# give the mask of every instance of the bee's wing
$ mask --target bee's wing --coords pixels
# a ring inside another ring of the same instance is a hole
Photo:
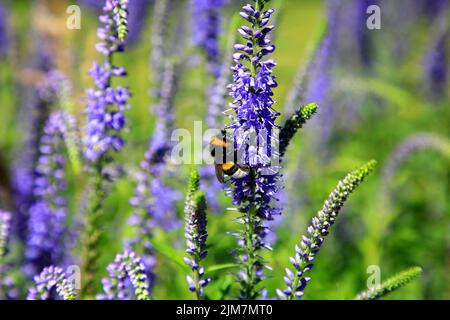
[[[223,165],[217,164],[215,166],[215,170],[216,176],[219,182],[223,184],[225,182],[224,179],[224,172],[222,166]]]

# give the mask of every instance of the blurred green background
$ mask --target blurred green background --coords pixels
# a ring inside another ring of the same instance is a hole
[[[264,282],[270,296],[274,296],[276,287],[284,287],[282,275],[297,242],[311,219],[335,185],[345,174],[367,160],[376,159],[379,164],[378,169],[351,197],[316,260],[316,265],[311,274],[312,280],[303,299],[350,299],[366,287],[368,265],[379,265],[383,279],[413,265],[421,266],[424,270],[423,277],[391,295],[389,299],[450,299],[450,157],[430,150],[422,150],[410,156],[400,166],[390,183],[383,182],[382,169],[398,145],[414,133],[431,132],[446,138],[450,137],[450,102],[448,95],[438,100],[432,100],[424,93],[422,76],[424,56],[435,33],[435,26],[424,19],[417,19],[403,30],[404,20],[393,23],[387,2],[382,2],[383,18],[387,17],[382,29],[373,32],[375,62],[368,72],[350,57],[336,51],[337,61],[332,84],[334,93],[347,98],[335,100],[336,115],[330,140],[325,146],[327,157],[320,156],[312,142],[316,129],[309,125],[299,133],[293,142],[284,165],[287,203],[280,225],[276,227],[277,239],[273,251],[264,254],[273,271],[268,271],[269,278]],[[69,30],[64,27],[66,16],[65,10],[71,1],[22,1],[10,1],[11,20],[15,46],[9,60],[0,61],[0,100],[1,104],[0,145],[1,155],[13,165],[24,138],[24,128],[19,126],[20,102],[24,94],[13,81],[27,81],[36,33],[45,33],[50,42],[57,66],[69,76],[74,85],[73,112],[83,124],[84,90],[93,84],[87,73],[92,63],[100,58],[95,49],[97,20],[94,12],[82,9],[82,30]],[[307,62],[308,52],[326,18],[326,2],[314,0],[273,0],[272,7],[281,8],[276,35],[277,50],[273,57],[279,62],[275,70],[279,85],[275,92],[276,108],[282,112],[285,100],[299,66]],[[127,144],[116,160],[130,168],[138,168],[154,126],[154,119],[149,111],[153,103],[149,93],[152,71],[149,64],[152,10],[140,42],[117,59],[117,64],[126,66],[129,76],[123,81],[133,93],[128,118]],[[132,194],[135,181],[132,177],[121,179],[109,194],[103,223],[102,246],[100,250],[102,266],[106,266],[122,248],[122,241],[132,232],[126,225],[132,209],[127,200]],[[176,102],[177,127],[192,130],[194,121],[204,120],[207,104],[205,89],[212,81],[206,68],[187,67]],[[231,251],[235,245],[235,239],[226,233],[237,229],[230,213],[224,210],[209,215],[209,255],[205,263],[209,265],[233,262]],[[154,293],[154,299],[194,298],[187,289],[184,270],[163,254],[158,254],[157,280]],[[70,184],[71,212],[75,215],[86,184],[86,175],[72,172]],[[183,230],[171,233],[157,232],[157,241],[174,247],[179,255],[183,255]],[[231,281],[230,269],[213,274],[214,281],[206,289],[212,298],[219,298],[212,293]],[[185,165],[177,182],[184,193],[190,165]],[[408,47],[399,59],[392,54],[399,40]],[[356,107],[353,116],[348,111],[348,101],[354,98]],[[227,18],[238,11],[238,4],[228,6]],[[342,24],[353,20],[352,16],[343,9]],[[218,194],[224,208],[231,206],[230,199]],[[382,199],[385,193],[390,200],[389,205]],[[183,201],[179,205],[179,214],[182,218]],[[233,283],[232,294],[238,288]],[[343,39],[353,35],[344,33]]]

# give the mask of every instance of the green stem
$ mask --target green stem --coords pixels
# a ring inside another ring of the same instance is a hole
[[[97,163],[95,168],[92,194],[92,198],[90,204],[85,223],[82,245],[82,273],[82,286],[80,294],[80,297],[85,298],[93,298],[97,291],[96,282],[96,276],[98,269],[98,261],[99,255],[97,249],[101,234],[99,230],[100,220],[102,211],[104,195],[102,178],[103,163],[101,158]]]
[[[198,300],[202,300],[202,297],[200,293],[200,286],[199,281],[200,283],[200,278],[199,269],[195,270],[194,271],[194,280],[196,289],[195,291],[197,299]],[[200,252],[196,252],[194,258],[195,264],[200,267]]]
[[[246,285],[244,289],[244,295],[246,299],[254,299],[256,295],[255,288],[256,278],[255,280],[256,253],[256,249],[253,242],[254,237],[256,208],[255,201],[255,188],[256,190],[255,182],[256,170],[252,168],[250,173],[251,177],[251,197],[249,205],[249,209],[246,218],[247,221],[246,226],[245,234],[246,250],[247,260],[245,270],[246,268]]]
[[[98,264],[99,254],[97,250],[101,234],[100,222],[102,213],[103,202],[105,198],[105,193],[103,189],[103,168],[105,159],[104,156],[97,160],[93,169],[93,192],[86,218],[82,240],[81,267],[82,285],[80,295],[80,297],[89,299],[94,298],[97,291],[97,279],[96,275],[98,271]],[[112,69],[113,63],[113,54],[110,54],[107,58],[109,64]],[[107,80],[107,87],[111,87],[112,76],[110,75]]]
[[[196,287],[196,296],[197,300],[202,300],[202,298],[200,294],[200,287],[199,283],[200,279],[199,274],[197,269],[194,273],[194,279]]]

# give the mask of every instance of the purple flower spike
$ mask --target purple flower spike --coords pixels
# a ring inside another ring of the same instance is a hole
[[[220,61],[221,57],[219,45],[219,37],[221,33],[221,14],[223,8],[227,2],[227,0],[191,0],[191,8],[193,19],[193,38],[194,44],[202,49],[205,53],[211,72],[216,78],[220,76]]]
[[[268,21],[274,10],[264,10],[264,0],[255,0],[255,6],[248,5],[244,7],[245,20],[250,21],[250,26],[242,26],[238,31],[242,36],[245,42],[234,47],[239,51],[234,55],[235,65],[232,69],[234,74],[234,82],[228,86],[230,93],[234,100],[231,105],[235,115],[229,115],[232,121],[228,128],[232,129],[236,147],[238,151],[237,163],[247,168],[248,174],[242,177],[231,179],[233,199],[233,204],[239,207],[242,214],[241,220],[245,226],[245,231],[238,234],[241,255],[240,262],[243,266],[243,270],[240,274],[239,279],[242,287],[240,296],[245,299],[255,299],[260,294],[256,287],[263,277],[262,271],[264,264],[257,251],[271,247],[265,242],[265,238],[269,232],[266,221],[272,221],[281,211],[273,206],[277,189],[278,173],[279,167],[271,162],[279,157],[278,151],[271,147],[278,142],[276,138],[278,127],[275,122],[279,114],[273,108],[274,101],[272,89],[278,86],[272,73],[277,62],[266,57],[275,50],[269,38],[269,34],[273,30],[273,26],[267,26]]]
[[[53,264],[59,264],[65,262],[69,255],[68,254],[66,244],[64,237],[66,232],[65,226],[67,213],[67,202],[64,195],[66,188],[65,173],[66,163],[64,138],[66,138],[68,125],[73,126],[75,121],[72,117],[67,114],[59,112],[52,114],[46,123],[40,145],[39,149],[40,155],[36,169],[36,177],[34,183],[34,194],[37,201],[30,209],[30,216],[28,227],[27,245],[25,255],[28,261],[26,272],[30,275],[34,274],[46,266]]]
[[[0,57],[2,57],[6,56],[9,50],[10,45],[9,44],[9,36],[8,32],[9,32],[7,24],[9,22],[7,21],[8,17],[7,11],[6,9],[2,3],[0,3]]]
[[[155,108],[154,112],[157,118],[156,128],[140,166],[140,170],[137,174],[137,183],[133,196],[129,201],[133,208],[133,214],[129,223],[136,228],[136,233],[127,245],[142,255],[148,278],[152,281],[154,277],[153,270],[155,263],[153,248],[151,241],[155,227],[165,230],[175,230],[181,225],[177,215],[176,203],[180,200],[180,193],[166,182],[168,176],[173,175],[173,171],[168,167],[167,161],[172,145],[170,141],[170,136],[173,126],[174,118],[174,98],[177,90],[180,72],[179,65],[168,61],[164,66],[164,70],[159,103]]]
[[[129,300],[133,298],[140,300],[150,300],[149,286],[150,288],[149,280],[146,274],[143,261],[133,251],[127,250],[123,253],[117,255],[113,263],[107,266],[107,270],[110,275],[102,280],[103,289],[105,293],[97,296],[98,299],[105,300]]]
[[[450,31],[448,27],[443,28],[438,33],[432,40],[429,51],[427,52],[424,63],[424,76],[426,93],[431,99],[440,100],[445,97],[447,90],[449,81],[448,68],[450,51],[448,48],[448,44],[450,40]]]
[[[45,267],[42,272],[34,277],[35,286],[30,289],[27,296],[27,300],[53,300],[56,298],[52,295],[56,288],[56,293],[58,297],[64,300],[74,300],[76,297],[76,292],[75,288],[73,284],[69,282],[65,273],[61,268],[53,266]]]
[[[373,170],[376,164],[376,161],[371,161],[350,173],[342,180],[341,180],[325,202],[322,208],[312,220],[311,224],[307,229],[307,234],[303,236],[299,244],[295,246],[295,256],[289,258],[293,268],[286,268],[286,274],[283,280],[288,288],[283,291],[277,289],[278,297],[283,300],[298,298],[302,298],[305,289],[311,278],[305,275],[313,268],[313,262],[331,228],[334,224],[338,215],[349,196],[364,180]]]
[[[174,98],[178,86],[180,69],[178,64],[170,63],[166,63],[164,72],[160,103],[156,106],[154,112],[158,120],[157,121],[155,132],[149,143],[149,147],[141,164],[141,169],[138,175],[138,183],[135,189],[134,195],[129,201],[135,209],[135,213],[133,217],[134,224],[145,227],[149,232],[143,232],[137,241],[142,241],[151,234],[150,228],[156,226],[160,227],[166,230],[172,230],[179,227],[179,221],[176,216],[176,203],[180,198],[180,194],[175,190],[166,184],[165,178],[168,173],[167,166],[167,159],[172,146],[170,140],[170,136],[174,120]]]
[[[96,45],[96,50],[106,57],[106,61],[101,64],[94,63],[89,73],[95,82],[96,88],[89,89],[87,92],[88,100],[85,112],[87,116],[87,124],[85,130],[85,136],[83,140],[85,149],[84,154],[85,158],[90,162],[96,162],[105,157],[112,151],[118,152],[123,148],[124,142],[120,135],[126,124],[124,113],[128,106],[127,102],[130,97],[128,89],[120,87],[112,88],[111,84],[113,77],[122,77],[126,75],[125,69],[111,65],[112,58],[115,53],[123,51],[123,43],[120,39],[127,32],[122,29],[126,28],[126,13],[128,1],[107,0],[103,10],[103,14],[99,19],[102,25],[97,31],[98,36],[101,41]]]
[[[196,292],[198,298],[202,297],[204,292],[204,288],[211,282],[211,278],[204,278],[205,269],[201,264],[203,259],[205,259],[208,253],[206,249],[206,243],[208,236],[207,230],[206,203],[206,199],[205,194],[201,191],[199,191],[199,173],[194,170],[191,174],[188,193],[185,205],[185,226],[186,252],[189,256],[184,258],[184,262],[191,268],[193,273],[192,276],[187,276],[187,280],[189,288],[192,292]]]

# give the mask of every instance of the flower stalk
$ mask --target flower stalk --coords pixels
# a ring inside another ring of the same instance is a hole
[[[103,300],[128,300],[134,298],[138,300],[150,300],[150,282],[146,274],[145,266],[141,258],[134,252],[130,250],[126,250],[122,254],[118,254],[113,262],[107,268],[109,276],[103,279],[102,282],[104,294],[98,295],[97,298]],[[128,280],[130,284],[131,282],[132,292],[129,291]]]
[[[413,267],[403,271],[386,280],[380,285],[369,289],[358,294],[355,300],[376,300],[406,285],[415,279],[421,276],[422,272],[422,268],[418,267]]]
[[[54,264],[61,264],[68,261],[69,257],[66,238],[67,230],[65,226],[67,217],[67,200],[65,194],[67,187],[65,173],[67,161],[65,139],[67,135],[67,128],[76,122],[70,115],[63,112],[56,112],[51,114],[45,125],[39,148],[40,154],[35,172],[34,193],[36,201],[30,210],[30,217],[28,225],[27,244],[25,254],[27,261],[26,274],[34,275],[45,267]]]
[[[243,230],[234,234],[238,239],[239,248],[237,251],[242,268],[238,275],[241,286],[241,299],[256,299],[260,293],[257,286],[262,280],[264,263],[260,253],[262,249],[271,249],[270,245],[263,240],[270,231],[265,222],[273,220],[274,215],[280,215],[280,209],[272,207],[272,202],[277,191],[278,171],[278,164],[272,161],[279,157],[278,150],[272,147],[277,141],[277,133],[278,127],[275,122],[279,114],[272,107],[274,103],[272,89],[278,86],[271,70],[277,65],[274,60],[264,58],[275,50],[268,36],[274,27],[268,24],[273,13],[273,9],[263,10],[267,1],[255,0],[253,5],[247,3],[240,15],[251,25],[243,25],[238,31],[246,43],[234,45],[236,52],[233,56],[235,63],[233,68],[234,80],[228,87],[234,100],[231,104],[232,109],[236,115],[229,115],[233,122],[227,127],[234,130],[233,135],[238,155],[236,161],[242,167],[248,168],[248,175],[237,178],[231,178],[233,199],[233,204],[237,206],[242,216],[236,220],[243,225]]]
[[[295,256],[289,259],[295,271],[293,271],[289,268],[286,268],[286,276],[283,278],[288,288],[283,291],[277,288],[277,293],[280,299],[286,299],[291,300],[295,298],[302,298],[305,288],[311,279],[307,274],[313,267],[313,262],[331,228],[335,222],[338,215],[348,197],[364,180],[373,170],[376,164],[376,161],[371,161],[354,171],[348,174],[344,179],[339,182],[337,186],[325,202],[322,208],[312,220],[311,224],[307,229],[307,235],[302,236],[300,244],[295,246]]]
[[[34,277],[35,286],[30,289],[27,296],[27,300],[51,300],[55,299],[53,292],[55,291],[58,297],[64,300],[75,300],[77,296],[76,290],[72,283],[69,282],[65,273],[62,268],[53,266],[45,267],[42,272],[38,275]]]
[[[192,274],[186,277],[191,292],[195,292],[197,299],[202,299],[204,292],[204,288],[211,282],[211,278],[204,278],[205,269],[202,265],[202,260],[206,258],[208,252],[206,249],[206,242],[208,235],[206,228],[207,224],[206,209],[206,200],[205,193],[199,190],[199,174],[197,170],[193,170],[191,174],[189,189],[186,199],[185,210],[185,233],[187,250],[186,251],[189,257],[184,258],[185,263],[192,269]]]
[[[128,0],[107,0],[99,19],[101,25],[96,32],[100,40],[96,46],[97,51],[106,57],[102,64],[94,64],[89,73],[95,82],[96,87],[87,91],[88,101],[86,108],[87,124],[85,129],[84,146],[84,155],[90,166],[92,181],[93,191],[86,219],[83,237],[82,262],[82,272],[83,276],[82,291],[82,296],[93,296],[97,288],[96,278],[97,270],[97,260],[99,256],[97,249],[100,238],[101,221],[103,202],[106,196],[104,181],[108,182],[109,177],[105,175],[104,170],[107,165],[112,159],[111,151],[119,152],[123,148],[124,144],[121,134],[126,124],[124,112],[128,107],[128,101],[130,94],[127,88],[119,87],[112,87],[113,77],[122,77],[126,76],[126,70],[122,67],[113,66],[113,58],[115,54],[124,50],[124,40],[127,33]]]

